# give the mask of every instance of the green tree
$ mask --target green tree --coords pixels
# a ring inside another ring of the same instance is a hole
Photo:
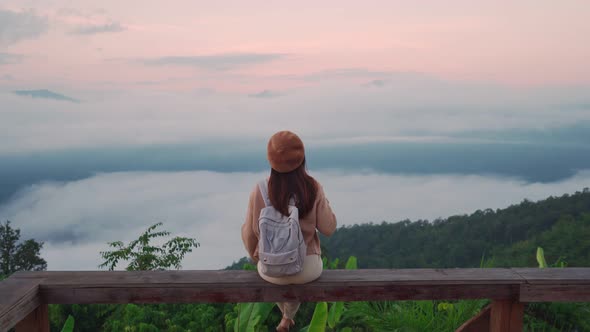
[[[105,261],[99,267],[114,270],[121,261],[129,262],[125,270],[134,271],[180,269],[183,258],[195,248],[199,247],[199,243],[194,238],[176,237],[168,240],[162,245],[153,244],[163,238],[170,236],[170,232],[157,230],[163,223],[156,223],[148,228],[138,239],[132,241],[127,245],[120,241],[108,243],[114,250],[99,253]],[[191,331],[197,324],[196,317],[200,317],[204,310],[211,309],[214,313],[208,312],[209,315],[214,315],[215,309],[206,305],[188,305],[181,309],[177,306],[168,304],[152,305],[142,305],[129,304],[120,306],[108,317],[103,326],[106,330],[115,331],[186,331],[178,325],[179,317],[186,315],[186,309],[190,310],[191,318],[182,322],[190,325]],[[196,326],[195,331],[207,326],[209,322],[204,325]]]
[[[20,237],[20,229],[12,228],[10,220],[0,224],[0,280],[5,278],[17,271],[36,271],[45,270],[47,266],[46,261],[40,257],[40,251],[43,246],[43,242],[38,242],[32,239],[29,239],[19,243]]]
[[[78,305],[61,305],[50,308],[53,326],[61,326],[69,314],[76,318],[76,331],[94,331],[98,330],[119,331],[185,331],[187,329],[178,329],[179,316],[188,315],[176,305],[163,304],[157,305],[137,305],[133,304],[121,305]],[[120,262],[127,261],[126,271],[150,270],[179,269],[182,261],[186,254],[192,252],[193,248],[197,248],[199,244],[195,239],[182,237],[175,237],[160,245],[153,243],[170,236],[170,232],[157,230],[163,223],[158,223],[151,226],[135,240],[126,245],[120,241],[108,243],[108,245],[116,250],[101,252],[100,254],[104,261],[99,267],[114,270]],[[197,318],[204,312],[213,315],[217,309],[201,308],[205,305],[190,305],[184,311],[191,309],[191,319],[184,319],[194,325]],[[208,325],[203,325],[193,330],[204,331],[201,327]],[[217,321],[223,321],[219,317]],[[210,320],[205,324],[211,324]],[[218,331],[214,329],[209,331]]]
[[[186,254],[192,252],[193,248],[200,247],[196,239],[183,237],[175,237],[169,240],[160,246],[154,245],[151,241],[158,238],[169,236],[171,233],[167,231],[154,231],[163,224],[160,222],[149,227],[138,239],[131,242],[126,247],[122,241],[110,242],[109,246],[117,250],[111,251],[107,251],[99,253],[105,261],[98,267],[114,270],[117,265],[120,261],[130,261],[125,270],[132,271],[157,270],[165,270],[171,268],[180,269],[182,260]]]

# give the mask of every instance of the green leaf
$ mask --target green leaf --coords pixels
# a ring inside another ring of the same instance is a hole
[[[252,315],[252,316],[246,328],[246,332],[256,332],[256,327],[260,321],[261,319],[262,318],[258,315]]]
[[[61,331],[62,332],[73,332],[74,326],[75,321],[73,316],[69,315]]]
[[[335,260],[330,263],[330,265],[329,269],[336,269],[338,268],[339,260],[337,257]]]
[[[347,261],[345,267],[345,269],[350,270],[355,270],[358,268],[357,263],[357,258],[354,256],[350,256]]]
[[[273,303],[239,303],[238,306],[239,315],[235,322],[234,329],[235,332],[254,332],[260,323],[265,322],[267,318],[275,304]]]
[[[266,321],[272,309],[276,305],[273,303],[255,303],[252,310],[252,320],[248,323],[246,331],[249,332],[255,332],[259,326],[259,322],[261,324]]]
[[[544,252],[543,248],[539,247],[538,246],[536,256],[538,264],[539,264],[539,268],[547,268],[547,264],[544,256]]]
[[[352,332],[352,329],[350,327],[346,327],[342,329],[341,328],[340,332]]]
[[[309,332],[324,332],[326,327],[327,319],[327,302],[318,302],[316,305],[313,316],[308,329]]]
[[[344,306],[344,302],[334,302],[330,307],[328,315],[328,326],[333,329],[339,322],[343,312]]]
[[[251,319],[251,315],[254,303],[239,303],[238,305],[237,303],[238,312],[238,316],[235,322],[234,327],[234,332],[237,332],[246,331],[247,326],[250,319]]]

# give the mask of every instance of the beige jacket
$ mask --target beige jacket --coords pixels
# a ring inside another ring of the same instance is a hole
[[[299,220],[304,239],[307,246],[307,255],[321,254],[320,243],[316,230],[329,237],[335,231],[337,223],[335,216],[324,193],[322,186],[317,181],[318,190],[313,208],[306,217]],[[258,252],[259,230],[258,220],[260,215],[261,210],[265,207],[264,201],[257,184],[250,194],[247,212],[244,224],[242,226],[242,239],[245,247],[250,257],[256,262],[258,261]]]

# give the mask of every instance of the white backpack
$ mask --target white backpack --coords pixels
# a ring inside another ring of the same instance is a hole
[[[299,221],[298,209],[292,197],[289,203],[289,215],[285,216],[273,207],[268,196],[268,180],[261,180],[258,185],[266,207],[261,210],[259,221],[259,227],[260,231],[259,244],[259,256],[261,268],[261,273],[268,276],[275,277],[279,277],[297,274],[303,270],[303,264],[307,249],[300,226]]]

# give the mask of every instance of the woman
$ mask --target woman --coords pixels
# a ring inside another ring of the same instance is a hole
[[[322,186],[313,178],[307,174],[305,163],[305,155],[303,141],[295,134],[288,131],[280,131],[270,138],[267,148],[267,156],[271,169],[271,174],[268,180],[268,195],[273,207],[284,215],[289,215],[288,205],[291,198],[295,197],[295,204],[298,209],[300,226],[307,249],[307,255],[304,259],[302,271],[294,275],[282,277],[270,277],[262,273],[258,259],[258,244],[260,232],[258,222],[261,210],[265,207],[264,199],[257,185],[250,194],[248,208],[245,222],[242,227],[242,238],[249,255],[254,262],[258,262],[258,270],[261,277],[268,282],[281,285],[308,283],[320,277],[323,267],[319,239],[317,231],[329,237],[336,229],[336,219],[325,196]],[[295,324],[293,319],[299,307],[300,302],[277,303],[283,315],[277,331],[287,331]]]

